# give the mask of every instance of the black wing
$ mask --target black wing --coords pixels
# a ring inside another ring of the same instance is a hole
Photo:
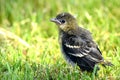
[[[63,48],[64,51],[66,55],[70,57],[71,60],[79,65],[81,65],[85,67],[90,66],[94,67],[95,64],[103,61],[103,58],[101,53],[99,49],[95,43],[88,40],[84,40],[79,37],[74,37],[73,36],[69,37],[69,38],[62,42]],[[86,64],[84,64],[85,61]]]

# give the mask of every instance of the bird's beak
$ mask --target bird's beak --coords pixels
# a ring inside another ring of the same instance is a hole
[[[58,19],[54,18],[50,19],[51,22],[54,22],[58,24],[62,24],[61,23]]]

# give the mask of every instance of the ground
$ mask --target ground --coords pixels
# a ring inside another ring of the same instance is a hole
[[[118,80],[120,77],[120,22],[120,4],[119,0],[80,0],[68,0],[33,0],[0,0],[0,27],[4,29],[5,29],[5,33],[8,37],[4,36],[2,32],[0,32],[0,44],[1,42],[0,49],[0,79],[3,80],[81,80],[107,80],[105,79],[112,80]],[[79,68],[77,66],[73,67],[66,62],[61,53],[60,48],[58,41],[58,33],[57,26],[54,24],[50,22],[50,17],[51,18],[55,17],[58,13],[62,13],[60,12],[68,12],[72,14],[76,17],[78,22],[80,26],[85,28],[92,32],[92,35],[96,43],[98,44],[101,51],[105,60],[111,61],[114,65],[115,66],[103,68],[100,64],[100,69],[98,73],[99,74],[95,76],[94,74],[85,72],[81,72]],[[9,33],[13,35],[8,35]],[[25,41],[20,41],[23,40]]]

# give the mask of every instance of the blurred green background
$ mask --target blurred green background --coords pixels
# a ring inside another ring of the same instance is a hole
[[[33,79],[40,80],[81,80],[93,80],[91,79],[100,80],[116,80],[120,78],[120,23],[120,1],[118,0],[0,0],[0,27],[5,29],[6,30],[11,32],[18,36],[22,39],[26,41],[33,48],[26,49],[26,47],[22,47],[18,45],[14,46],[17,44],[14,40],[10,40],[10,42],[0,46],[0,79],[3,80],[35,80]],[[92,32],[92,35],[94,39],[98,44],[100,49],[103,54],[103,57],[107,60],[112,62],[115,66],[111,67],[107,67],[105,68],[101,67],[101,69],[98,73],[98,77],[91,74],[85,72],[81,73],[78,67],[73,68],[71,65],[67,64],[60,52],[60,47],[58,43],[58,31],[56,25],[50,22],[50,18],[51,18],[55,17],[58,13],[62,13],[60,12],[68,12],[72,14],[76,17],[78,22],[80,26],[85,28]],[[8,45],[12,43],[14,45]]]

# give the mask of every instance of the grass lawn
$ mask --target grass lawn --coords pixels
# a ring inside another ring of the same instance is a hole
[[[0,0],[0,28],[3,28],[7,31],[5,32],[9,37],[6,38],[0,31],[0,80],[119,80],[120,78],[120,1],[118,0],[63,0]],[[60,12],[68,12],[74,15],[77,19],[80,26],[85,28],[92,32],[92,35],[95,41],[99,46],[104,58],[109,61],[110,61],[115,65],[112,67],[107,67],[105,68],[101,66],[97,76],[95,76],[91,73],[83,72],[83,74],[77,66],[73,67],[66,62],[61,53],[60,48],[58,41],[58,32],[57,28],[55,24],[50,22],[50,18],[51,18],[55,17],[58,13],[62,13]],[[23,40],[27,42],[28,46],[20,44],[16,39],[17,38],[13,36],[6,32],[9,31],[13,34],[17,35],[18,36]]]

